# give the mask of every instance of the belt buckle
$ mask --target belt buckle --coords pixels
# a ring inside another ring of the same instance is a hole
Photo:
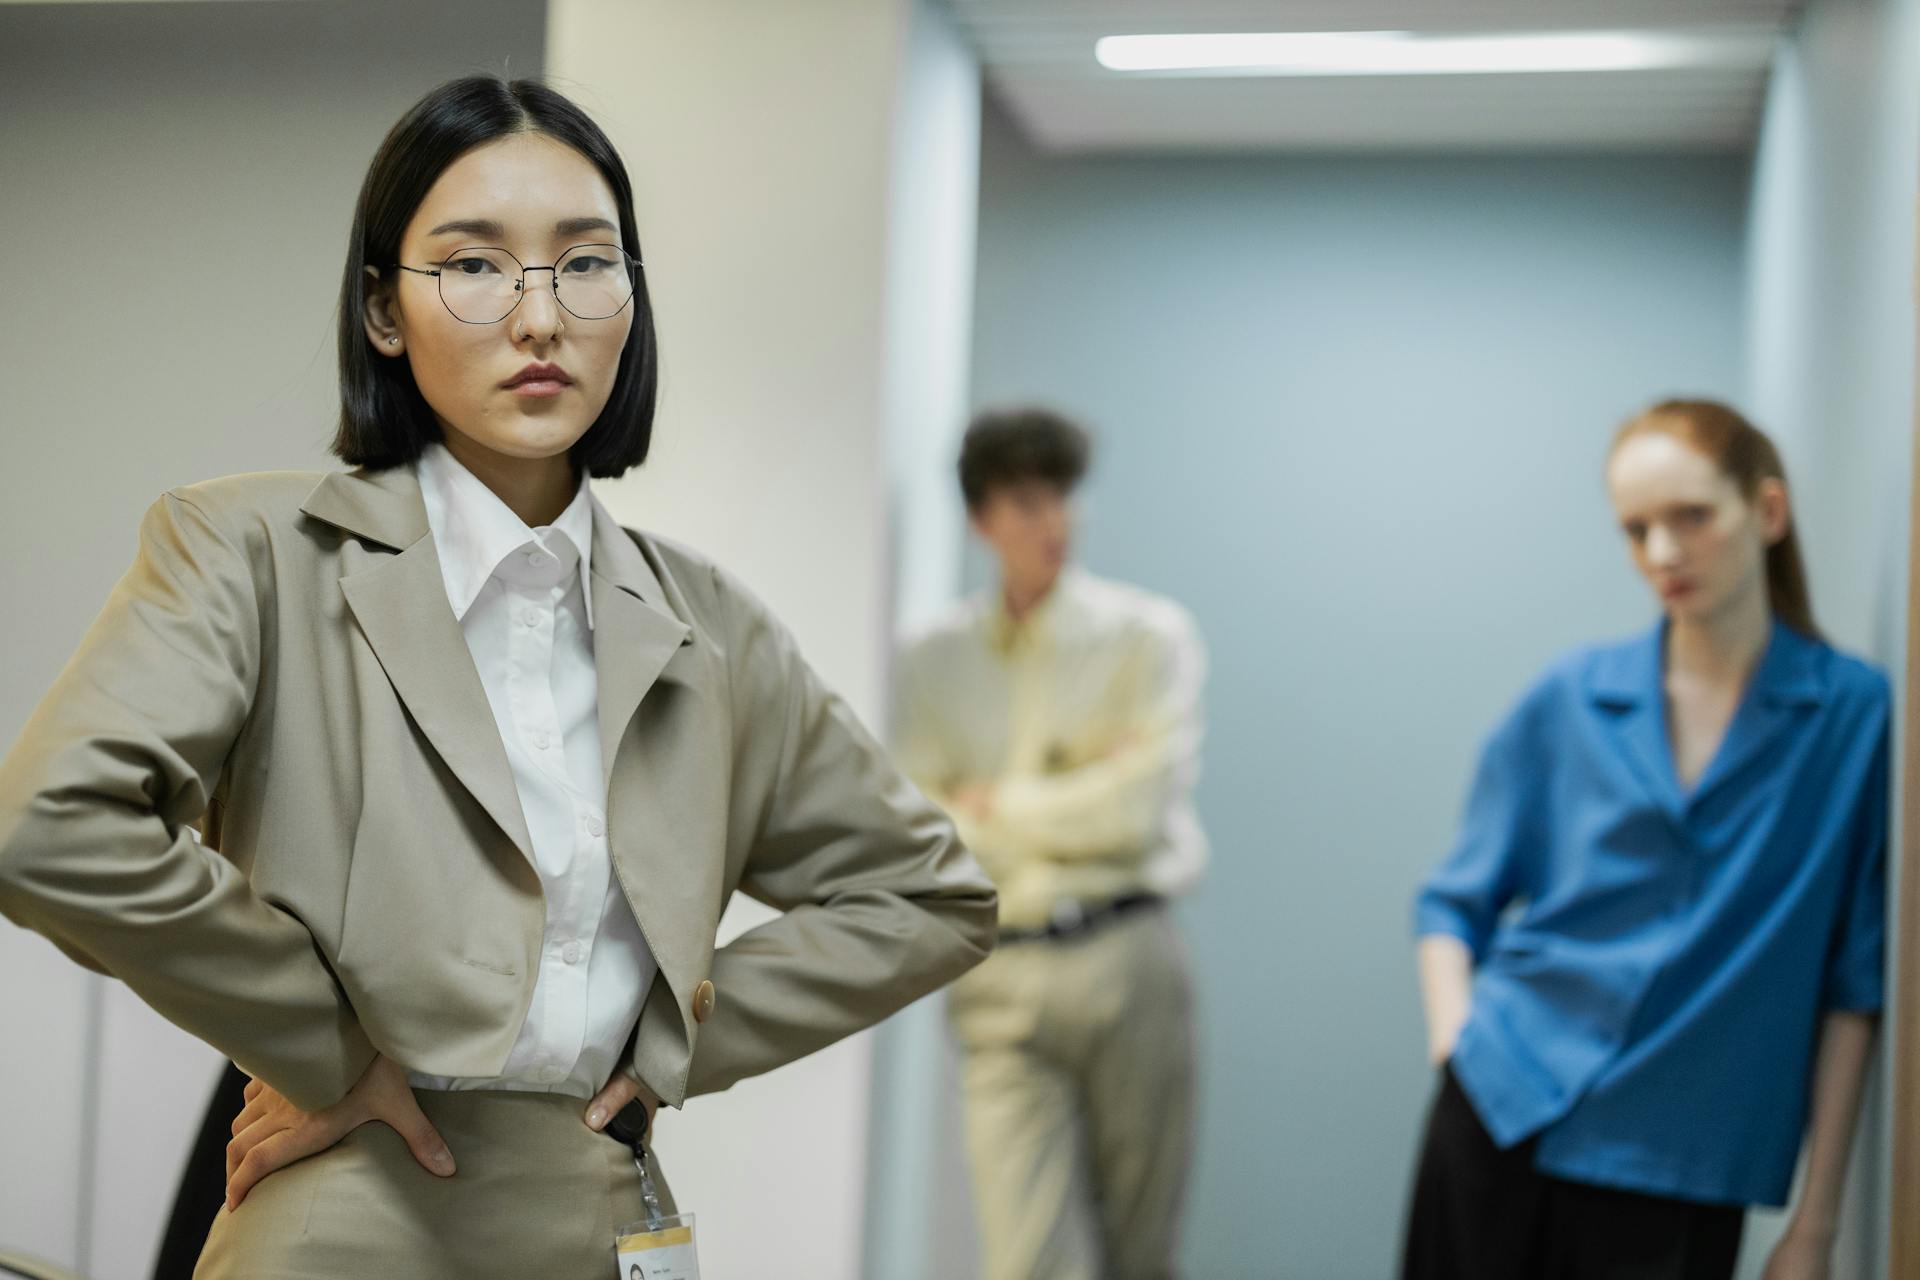
[[[1057,936],[1069,936],[1083,928],[1087,921],[1087,912],[1083,904],[1075,898],[1068,897],[1056,900],[1049,913],[1049,929]]]

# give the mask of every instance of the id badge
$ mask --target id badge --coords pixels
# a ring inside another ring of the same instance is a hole
[[[687,1213],[666,1216],[629,1225],[621,1229],[616,1240],[618,1267],[617,1280],[700,1280],[694,1233],[694,1214]]]

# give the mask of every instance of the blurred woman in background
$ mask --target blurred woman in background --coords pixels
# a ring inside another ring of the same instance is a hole
[[[1553,664],[1486,742],[1456,847],[1418,895],[1419,964],[1432,1057],[1443,1073],[1419,1158],[1404,1251],[1404,1280],[1724,1280],[1734,1272],[1747,1206],[1785,1204],[1805,1131],[1811,1142],[1805,1189],[1766,1274],[1772,1280],[1828,1275],[1849,1148],[1882,1001],[1890,693],[1883,674],[1825,644],[1814,622],[1783,467],[1772,442],[1729,407],[1705,401],[1667,401],[1625,423],[1609,453],[1607,487],[1635,565],[1660,601],[1660,623],[1634,640],[1583,649]]]

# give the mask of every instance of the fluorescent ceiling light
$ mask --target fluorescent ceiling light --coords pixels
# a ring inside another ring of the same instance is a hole
[[[1650,32],[1583,32],[1461,36],[1390,32],[1161,34],[1108,36],[1096,41],[1095,56],[1102,66],[1114,71],[1189,74],[1292,75],[1412,75],[1623,71],[1748,62],[1757,44],[1762,59],[1769,44],[1765,35],[1742,31],[1729,38]]]

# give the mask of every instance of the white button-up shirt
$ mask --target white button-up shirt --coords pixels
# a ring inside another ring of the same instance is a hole
[[[410,1077],[416,1087],[436,1089],[510,1089],[592,1096],[608,1081],[626,1048],[657,967],[613,872],[608,851],[589,582],[595,506],[585,477],[571,503],[554,524],[531,530],[510,508],[438,443],[415,465],[448,596],[487,694],[515,781],[545,899],[545,929],[532,1001],[511,1053],[497,1078]]]

